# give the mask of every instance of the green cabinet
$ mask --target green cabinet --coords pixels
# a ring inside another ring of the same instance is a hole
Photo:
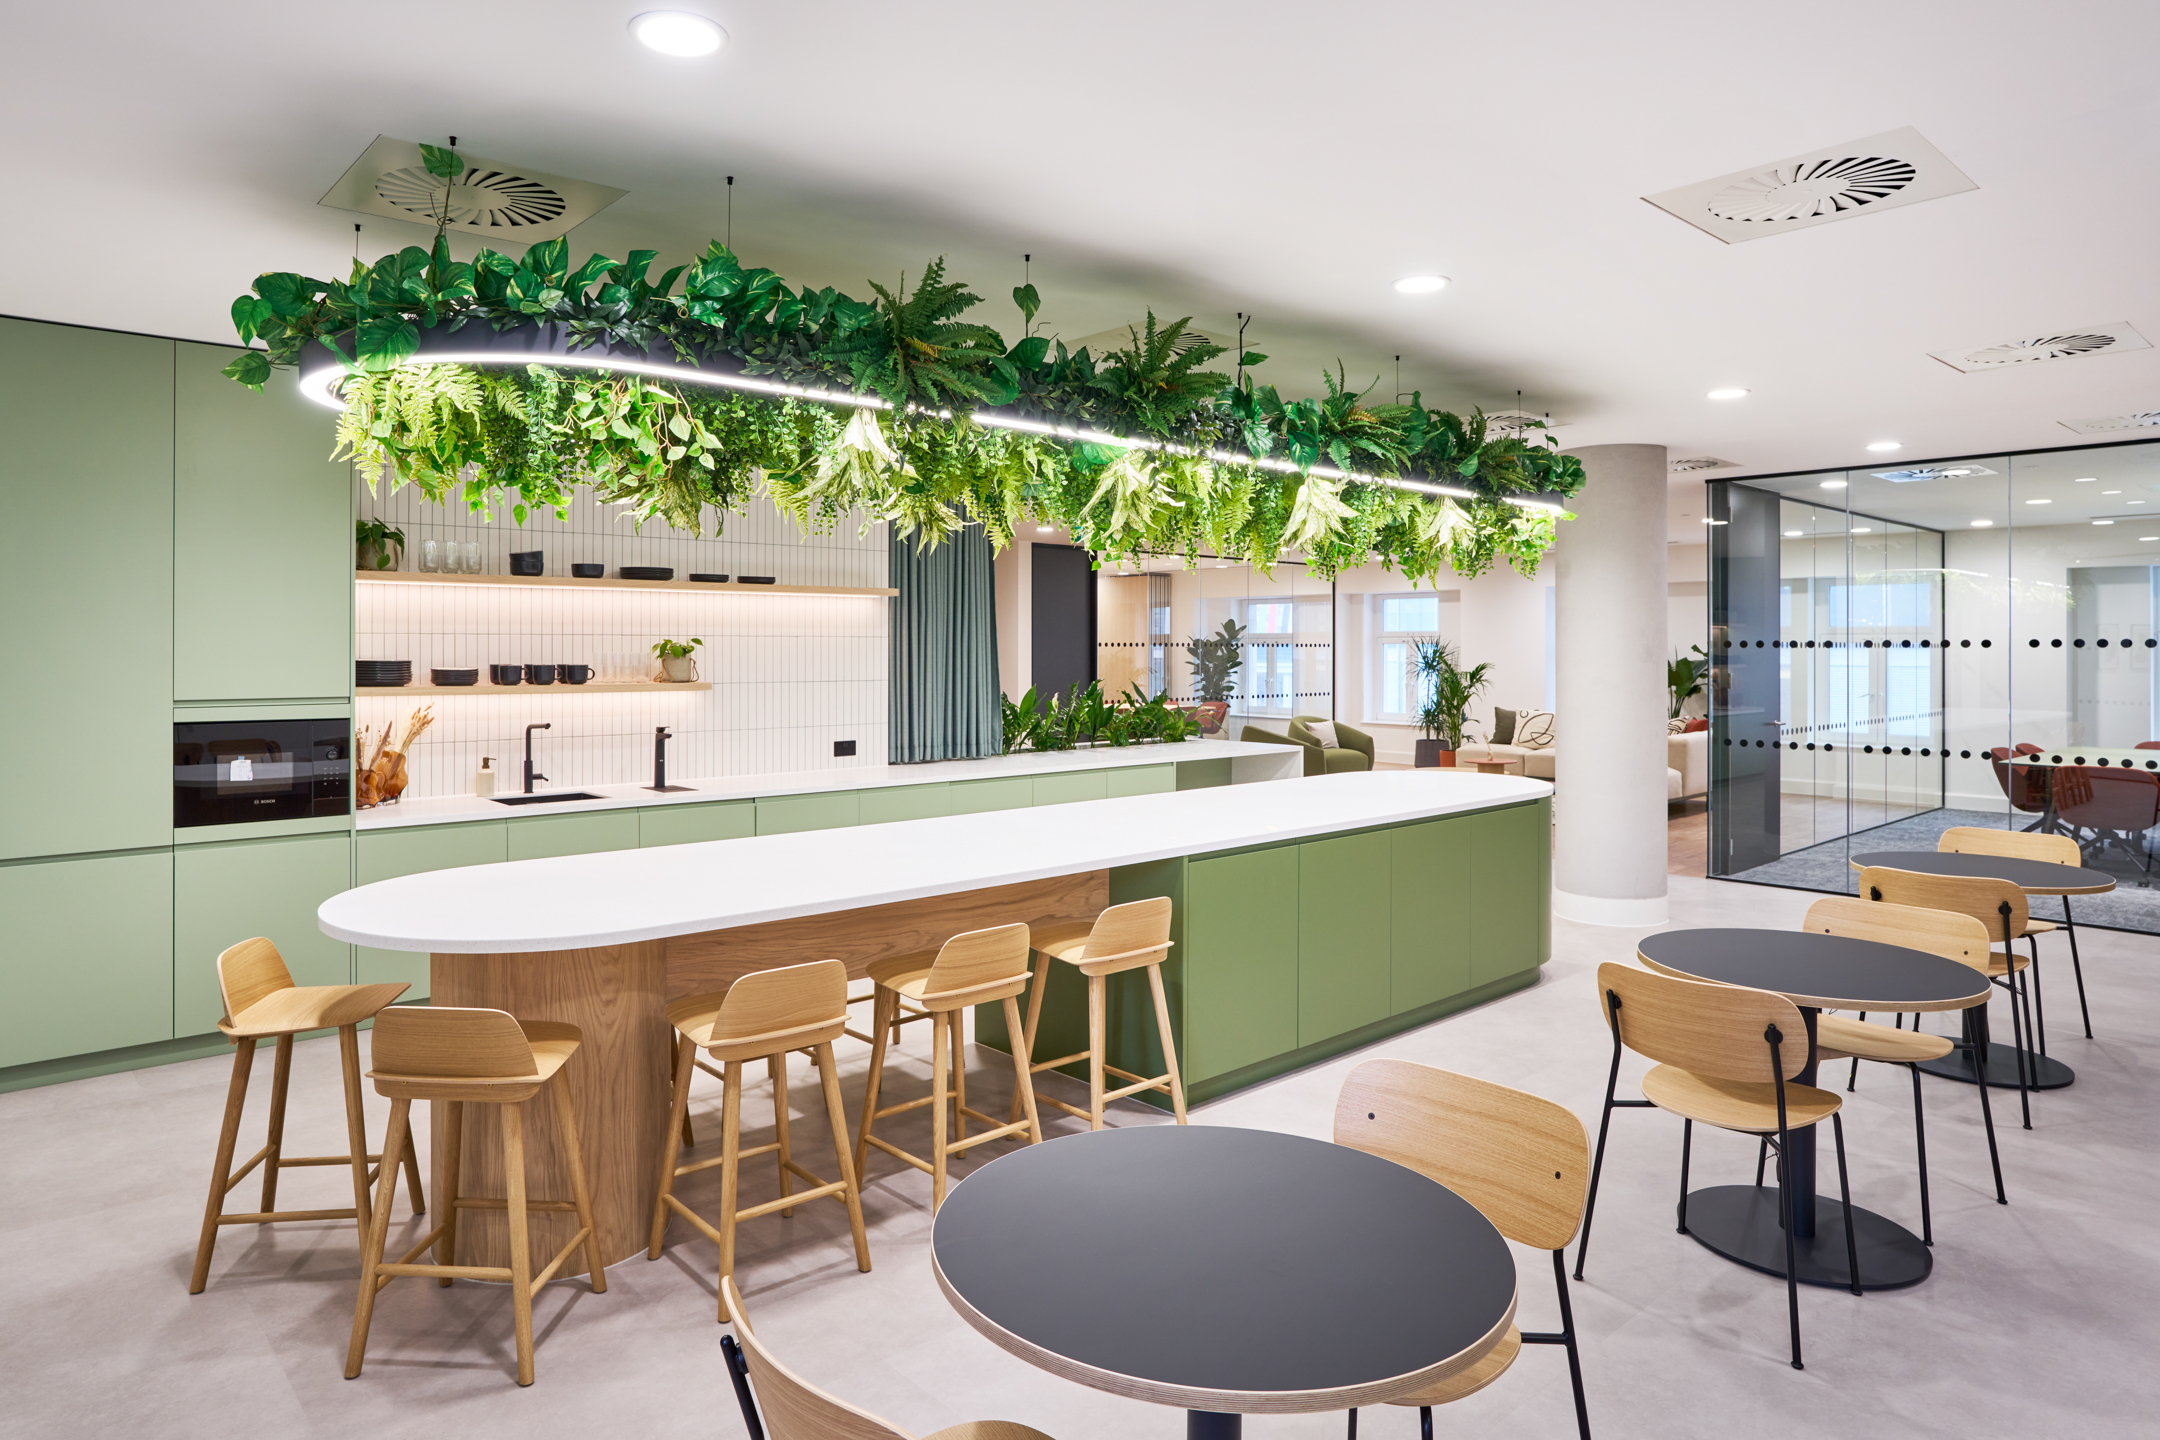
[[[409,874],[501,862],[507,859],[507,820],[363,831],[356,838],[356,884],[365,885]],[[430,989],[430,956],[424,952],[392,950],[361,946],[355,948],[355,979],[357,983],[408,982],[412,987],[402,998],[407,1001],[426,999]]]
[[[1293,845],[1191,861],[1187,867],[1184,965],[1184,1065],[1191,1080],[1206,1079],[1295,1050],[1299,1042],[1299,848]]]
[[[5,916],[6,947],[0,950],[0,1066],[12,1066],[167,1040],[173,1037],[173,856],[167,852],[0,865],[0,916]]]
[[[1403,1014],[1471,989],[1470,931],[1472,899],[1470,882],[1474,816],[1446,817],[1391,830],[1392,897],[1390,1014]]]
[[[689,803],[647,808],[639,811],[638,843],[642,848],[748,837],[756,833],[756,813],[753,801]]]
[[[1551,833],[1549,802],[1542,802],[1476,814],[1471,866],[1471,984],[1478,987],[1537,967],[1549,952],[1550,872]]]
[[[180,846],[174,854],[173,977],[173,1030],[180,1037],[212,1033],[224,1012],[215,959],[224,949],[254,936],[268,937],[277,947],[296,984],[303,986],[352,984],[352,946],[323,934],[316,922],[317,907],[350,886],[352,854],[350,833]]]
[[[1178,767],[1172,764],[1114,769],[1106,772],[1106,793],[1109,798],[1171,792],[1178,788]]]
[[[948,785],[950,813],[957,815],[1030,807],[1034,802],[1034,780],[1027,776],[1009,776],[988,779],[954,782]]]
[[[0,859],[162,847],[171,844],[173,497],[173,341],[0,318],[0,386],[9,418],[0,430],[0,652],[8,699],[0,708],[0,753],[10,757],[8,792],[0,808]],[[260,602],[234,623],[260,630],[267,618]],[[232,567],[245,557],[222,554],[215,561]]]
[[[756,799],[756,834],[765,835],[849,827],[859,823],[858,792],[843,791]]]
[[[570,815],[519,817],[507,821],[506,858],[512,861],[640,848],[640,813],[632,808]]]
[[[353,532],[350,464],[329,462],[336,416],[301,397],[293,374],[279,374],[257,395],[219,373],[238,351],[224,347],[180,342],[171,390],[172,543],[173,691],[179,701],[345,696],[351,688]],[[266,624],[265,604],[275,605],[275,624]]]
[[[1102,799],[1109,795],[1106,772],[1096,771],[1064,772],[1038,775],[1032,778],[1032,804],[1038,807]]]
[[[1306,842],[1299,846],[1297,929],[1298,983],[1298,1045],[1310,1045],[1386,1018],[1390,1014],[1392,846],[1389,832],[1382,831]]]
[[[1182,761],[1176,765],[1176,789],[1183,790],[1227,786],[1233,783],[1233,762],[1228,756]]]
[[[952,811],[951,786],[942,784],[871,789],[859,791],[859,823],[865,825],[950,815]]]

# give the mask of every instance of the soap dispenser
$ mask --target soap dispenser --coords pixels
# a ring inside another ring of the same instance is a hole
[[[478,797],[492,797],[495,792],[497,772],[492,769],[492,757],[483,757],[481,767],[476,775],[474,794]]]

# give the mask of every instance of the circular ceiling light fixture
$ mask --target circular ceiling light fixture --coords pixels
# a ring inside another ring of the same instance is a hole
[[[1036,526],[1038,533],[1049,534],[1055,532],[1055,526],[1046,524]]]
[[[638,15],[630,23],[631,34],[644,46],[665,55],[681,58],[695,58],[710,55],[721,49],[727,38],[725,30],[714,21],[702,15],[677,11],[654,11]]]
[[[1901,442],[1891,441],[1880,441],[1867,444],[1866,449],[1871,452],[1884,453],[1895,451],[1902,448]]]
[[[1418,295],[1435,293],[1444,288],[1449,282],[1448,277],[1437,275],[1414,275],[1398,280],[1394,286],[1396,291],[1406,294]]]
[[[1847,481],[1840,479],[1822,481],[1819,488],[1830,490],[1837,490],[1847,488]]]
[[[1730,387],[1710,390],[1707,394],[1707,398],[1714,400],[1733,400],[1745,397],[1751,392],[1747,388]]]
[[[1852,527],[1851,534],[1868,534],[1872,533],[1871,527]]]
[[[2110,519],[2097,519],[2090,522],[2096,526],[2110,526],[2116,522]]]
[[[2073,480],[2073,483],[2096,483],[2098,477],[2078,477]]]
[[[1975,519],[1969,522],[1971,528],[1990,528],[1994,523],[1992,519],[1980,518],[1982,519]]]
[[[1784,531],[1785,538],[1797,538],[1803,536],[1804,532],[1800,530]]]
[[[2043,505],[2052,503],[2050,499],[2044,498],[2027,499],[2024,503],[2031,505]]]

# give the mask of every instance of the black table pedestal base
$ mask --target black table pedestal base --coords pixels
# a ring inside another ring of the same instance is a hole
[[[1187,1440],[1238,1440],[1242,1433],[1242,1415],[1234,1413],[1206,1412],[1193,1410],[1187,1412]]]
[[[1711,1251],[1744,1266],[1781,1278],[1786,1274],[1785,1240],[1775,1187],[1732,1185],[1695,1190],[1686,1199],[1686,1221],[1689,1235]],[[1903,1288],[1926,1279],[1932,1267],[1931,1253],[1918,1236],[1883,1216],[1856,1206],[1853,1211],[1862,1290]],[[1849,1289],[1851,1284],[1845,1242],[1843,1209],[1836,1197],[1815,1197],[1815,1235],[1795,1242],[1796,1279],[1803,1284]]]
[[[2028,1080],[2028,1088],[2046,1090],[2066,1087],[2074,1083],[2074,1070],[2048,1056],[2028,1055]],[[1989,1085],[1994,1088],[2018,1089],[2017,1054],[2011,1046],[1996,1043],[1989,1046],[1987,1072]],[[1922,1073],[1973,1084],[1973,1071],[1968,1051],[1959,1050],[1936,1060],[1922,1062],[1919,1067]]]

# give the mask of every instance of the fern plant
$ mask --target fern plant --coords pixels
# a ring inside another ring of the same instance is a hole
[[[1196,420],[1209,412],[1215,399],[1231,384],[1228,375],[1199,368],[1227,351],[1225,347],[1188,332],[1190,316],[1159,326],[1151,309],[1147,314],[1143,332],[1127,328],[1131,344],[1108,357],[1108,364],[1093,383],[1108,398],[1116,427],[1162,438],[1180,437],[1202,445],[1215,443],[1221,434],[1219,422],[1197,427],[1204,433],[1193,435]]]

